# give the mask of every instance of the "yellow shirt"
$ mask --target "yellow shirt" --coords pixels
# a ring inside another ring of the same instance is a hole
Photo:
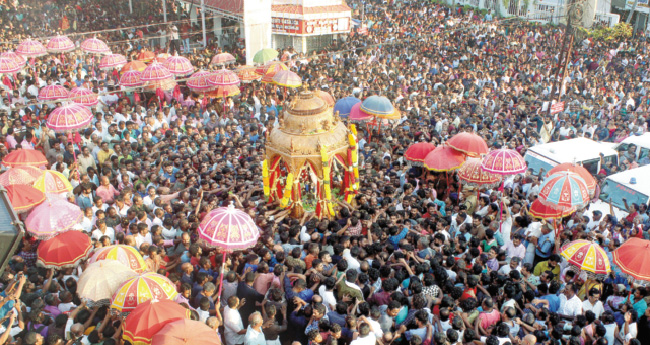
[[[103,150],[100,150],[97,154],[97,159],[100,165],[101,164],[102,164],[105,160],[110,158],[115,152],[111,149],[110,148],[107,152]]]

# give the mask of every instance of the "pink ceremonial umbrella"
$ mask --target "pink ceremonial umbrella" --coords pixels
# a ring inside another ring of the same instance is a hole
[[[119,81],[120,84],[127,87],[133,87],[142,85],[141,76],[142,72],[135,70],[130,70],[122,74]]]
[[[65,99],[69,97],[69,93],[65,87],[61,85],[53,84],[51,85],[47,85],[40,89],[39,92],[38,98],[43,101],[54,100]]]
[[[22,67],[23,66],[26,64],[26,60],[23,56],[19,55],[14,52],[10,51],[8,51],[0,54],[0,57],[4,57],[9,58],[15,61],[16,61],[16,63]]]
[[[230,205],[231,206],[217,208],[205,216],[198,228],[199,240],[209,246],[221,248],[224,251],[223,256],[222,271],[220,275],[221,282],[218,296],[221,296],[221,291],[223,280],[223,268],[225,264],[226,257],[226,253],[236,250],[241,250],[249,248],[255,245],[260,235],[259,229],[251,217],[245,212]]]
[[[484,158],[481,165],[484,170],[494,174],[507,176],[508,175],[514,175],[525,172],[527,168],[526,163],[522,156],[516,151],[504,148],[502,149],[494,150],[487,153]]]
[[[164,64],[167,59],[172,56],[171,54],[167,53],[161,53],[157,55],[155,59],[157,61]]]
[[[51,113],[47,120],[47,127],[57,132],[77,131],[88,127],[93,119],[92,113],[86,108],[77,104],[71,104],[59,107],[58,107]]]
[[[114,68],[122,68],[127,62],[126,58],[123,55],[119,54],[110,54],[103,56],[100,61],[99,68],[103,70],[110,70]]]
[[[161,64],[155,61],[154,61],[142,71],[140,78],[141,82],[150,82],[168,79],[173,77],[170,71]]]
[[[236,58],[232,55],[228,53],[222,53],[215,55],[212,59],[210,65],[223,65],[233,63],[236,61]]]
[[[34,58],[42,56],[47,55],[47,51],[45,47],[41,42],[34,40],[30,39],[26,39],[26,40],[22,42],[18,45],[16,49],[16,53],[26,58]]]
[[[76,104],[89,107],[96,106],[99,102],[98,95],[94,93],[90,90],[86,88],[82,87],[74,87],[69,94],[69,98]]]
[[[110,49],[106,43],[94,37],[83,41],[80,46],[83,51],[88,53],[97,54],[110,54]]]
[[[190,76],[186,83],[190,90],[197,92],[206,92],[214,90],[214,86],[208,82],[208,78],[213,72],[206,71],[204,70],[200,70]]]
[[[208,82],[214,86],[238,85],[240,84],[239,78],[235,72],[226,69],[222,69],[214,72],[208,77]]]
[[[76,49],[75,44],[66,36],[57,35],[57,36],[49,40],[46,47],[47,51],[55,53],[61,53],[68,52],[72,51]]]
[[[163,66],[171,73],[177,76],[186,76],[194,72],[194,68],[189,60],[182,56],[174,55],[169,57],[164,61]]]
[[[75,204],[71,203],[64,199],[51,199],[42,203],[33,209],[25,221],[25,227],[26,231],[40,239],[47,239],[56,235],[57,233],[69,230],[83,220],[83,213],[80,208]]]
[[[24,64],[20,64],[15,60],[9,57],[0,57],[0,73],[4,73],[9,74],[15,73],[19,71],[23,68]]]

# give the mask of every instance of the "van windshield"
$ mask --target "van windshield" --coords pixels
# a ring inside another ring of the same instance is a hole
[[[600,193],[600,199],[604,202],[609,202],[610,197],[614,206],[622,210],[626,210],[625,206],[623,202],[624,197],[627,201],[628,205],[632,205],[634,203],[638,205],[647,204],[648,200],[648,196],[614,181],[607,179]]]
[[[532,169],[533,174],[538,174],[540,170],[540,169],[544,169],[544,172],[547,173],[552,169],[553,169],[555,165],[553,165],[543,160],[528,154],[526,156],[525,154],[525,159],[528,169]]]

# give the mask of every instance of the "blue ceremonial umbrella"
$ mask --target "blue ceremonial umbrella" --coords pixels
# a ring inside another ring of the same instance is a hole
[[[395,113],[395,109],[391,103],[386,97],[380,96],[371,96],[364,100],[360,108],[364,112],[368,114],[376,116],[382,118],[387,118],[393,116]]]
[[[362,101],[355,97],[347,97],[337,101],[334,107],[334,113],[338,112],[340,117],[345,118],[349,116],[353,106],[361,102]]]

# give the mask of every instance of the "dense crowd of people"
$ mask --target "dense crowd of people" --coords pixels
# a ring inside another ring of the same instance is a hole
[[[2,154],[18,149],[43,150],[53,169],[66,175],[75,189],[67,198],[83,210],[84,218],[77,228],[91,236],[96,248],[122,243],[139,249],[150,270],[170,277],[179,292],[177,302],[191,310],[193,319],[205,322],[226,345],[301,344],[319,345],[458,344],[512,345],[559,344],[633,345],[650,343],[650,296],[644,283],[629,280],[616,268],[605,278],[574,270],[559,254],[561,246],[575,239],[591,239],[600,243],[609,255],[630,237],[646,238],[650,220],[646,205],[631,205],[623,218],[582,209],[556,224],[531,217],[527,210],[539,192],[541,178],[528,172],[505,180],[504,189],[461,187],[452,175],[431,174],[424,178],[421,169],[409,166],[402,156],[410,144],[424,140],[438,145],[461,130],[480,134],[492,148],[508,146],[523,155],[530,146],[579,136],[612,143],[647,132],[650,46],[642,33],[627,41],[587,39],[576,41],[561,99],[566,109],[548,116],[564,28],[534,24],[426,1],[349,1],[371,24],[366,34],[341,35],[326,49],[305,54],[286,47],[287,64],[303,78],[304,89],[328,91],[335,99],[385,94],[401,111],[402,119],[385,128],[359,127],[360,190],[351,203],[339,202],[333,219],[317,219],[311,211],[294,220],[277,204],[265,203],[261,175],[266,139],[286,101],[296,93],[256,82],[242,86],[241,96],[209,101],[183,87],[162,97],[120,89],[118,72],[100,71],[97,59],[80,51],[34,59],[23,72],[2,78],[0,115]],[[0,280],[5,291],[0,294],[0,344],[122,344],[122,317],[105,306],[89,306],[76,293],[77,281],[86,264],[58,271],[36,266],[37,239],[27,235]],[[12,50],[21,39],[63,33],[80,42],[88,31],[107,41],[113,51],[134,59],[144,49],[168,53],[170,32],[180,30],[182,39],[197,40],[200,34],[177,3],[167,2],[173,26],[161,26],[160,3],[138,0],[131,15],[124,1],[49,1],[23,0],[0,3],[2,51]],[[44,121],[56,105],[37,101],[38,88],[55,82],[67,87],[86,86],[101,95],[92,126],[73,139],[49,130]],[[253,249],[226,254],[198,245],[197,226],[210,209],[231,204],[247,211],[261,229],[260,241]],[[208,68],[211,57],[219,52],[231,52],[243,63],[243,47],[219,45],[222,37],[210,35],[206,50],[180,45],[178,53],[188,57],[196,68]],[[620,164],[605,166],[597,178],[648,163],[622,151]]]

